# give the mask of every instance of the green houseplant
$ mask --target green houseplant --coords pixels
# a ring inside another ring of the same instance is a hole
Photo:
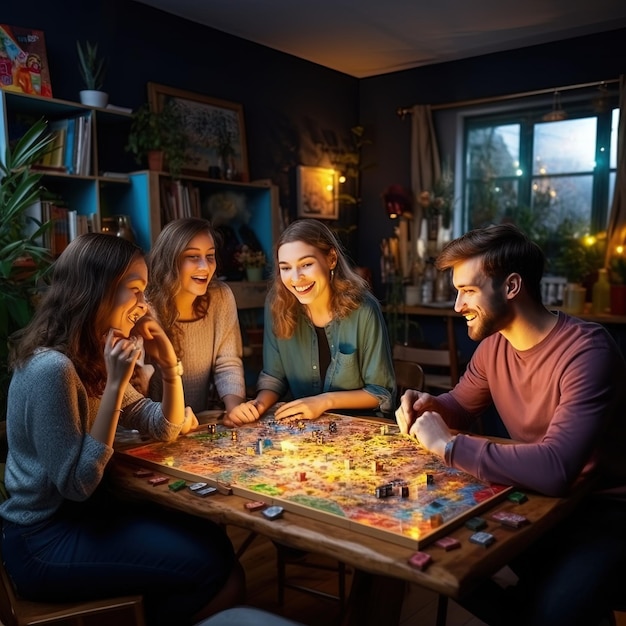
[[[80,99],[82,104],[104,108],[108,102],[108,94],[102,90],[103,85],[106,72],[106,59],[98,56],[98,44],[93,44],[87,40],[83,45],[78,40],[76,43],[79,62],[79,69],[85,88],[80,91]]]
[[[149,104],[145,103],[133,113],[126,150],[134,154],[137,163],[142,164],[147,158],[151,169],[163,170],[163,159],[173,177],[179,176],[184,162],[185,144],[185,138],[179,114],[171,103],[167,103],[160,112],[150,108]],[[161,163],[151,161],[159,152],[161,156]]]
[[[32,234],[28,236],[24,235],[26,225],[32,219],[27,216],[29,207],[39,198],[41,191],[41,174],[32,171],[28,168],[40,159],[51,141],[46,122],[40,120],[27,131],[12,149],[7,148],[4,158],[0,157],[0,418],[4,419],[6,412],[6,397],[10,376],[8,370],[8,341],[11,334],[28,323],[33,312],[33,296],[41,278],[49,268],[51,259],[48,251],[40,242],[44,233],[52,226],[52,222],[37,225]]]

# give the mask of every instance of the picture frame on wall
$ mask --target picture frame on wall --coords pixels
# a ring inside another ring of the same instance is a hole
[[[243,105],[155,83],[148,83],[148,96],[151,110],[160,111],[169,103],[179,112],[187,142],[182,170],[184,174],[244,182],[249,182],[249,175]]]
[[[330,168],[307,166],[298,166],[296,174],[297,194],[297,214],[299,218],[313,218],[329,220],[335,220],[339,218],[338,184],[338,174],[334,169]]]

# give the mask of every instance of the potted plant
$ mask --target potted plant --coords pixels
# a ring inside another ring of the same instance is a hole
[[[79,62],[79,69],[85,88],[79,92],[81,103],[90,106],[105,108],[108,102],[108,94],[102,90],[105,74],[106,76],[106,60],[102,57],[98,57],[98,44],[93,44],[88,41],[82,44],[78,41],[76,42]]]
[[[147,102],[133,113],[128,141],[125,149],[133,153],[137,162],[141,165],[147,158],[149,168],[158,171],[162,171],[166,165],[171,175],[175,177],[179,176],[184,162],[185,144],[185,138],[180,117],[172,103],[168,102],[161,111],[153,111]]]
[[[31,171],[29,167],[38,161],[49,146],[51,139],[44,121],[40,120],[27,131],[12,149],[7,149],[4,161],[0,156],[0,418],[4,419],[6,411],[6,398],[10,377],[7,366],[8,360],[8,341],[11,334],[27,324],[33,312],[33,297],[40,280],[50,266],[51,257],[48,250],[41,243],[43,235],[53,224],[49,222],[35,225],[34,232],[27,236],[25,232],[33,218],[28,218],[28,210],[39,197],[41,192],[40,182],[42,174]]]
[[[247,278],[250,282],[257,282],[262,280],[263,274],[263,270],[266,264],[266,257],[262,250],[254,250],[244,244],[236,254],[236,260],[246,272]]]

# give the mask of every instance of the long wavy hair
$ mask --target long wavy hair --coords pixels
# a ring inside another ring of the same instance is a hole
[[[144,258],[143,251],[136,245],[124,239],[101,233],[88,233],[78,237],[70,243],[54,263],[51,282],[41,298],[31,321],[25,328],[14,334],[11,340],[11,368],[20,368],[37,348],[51,348],[64,354],[72,361],[81,380],[92,398],[101,395],[105,385],[107,375],[103,352],[103,336],[108,330],[108,317],[114,306],[116,291],[122,277],[133,262]]]
[[[302,219],[291,223],[283,232],[274,246],[274,278],[268,295],[274,332],[278,338],[287,339],[293,335],[299,315],[304,314],[304,308],[295,296],[283,284],[278,263],[278,252],[281,246],[287,243],[302,242],[316,248],[327,258],[334,251],[337,258],[334,275],[329,283],[331,290],[330,307],[333,319],[342,319],[358,308],[369,288],[368,283],[354,271],[340,243],[332,231],[320,221],[313,219]]]
[[[179,315],[175,302],[175,297],[181,291],[180,269],[183,252],[194,237],[200,234],[208,234],[218,248],[218,238],[209,221],[201,218],[180,218],[168,222],[158,236],[148,256],[149,282],[145,293],[148,302],[173,345],[177,356],[182,359],[182,330],[178,323]],[[210,288],[205,294],[196,298],[192,304],[194,315],[198,318],[204,317],[208,310],[210,298]],[[216,270],[212,280],[218,275]]]

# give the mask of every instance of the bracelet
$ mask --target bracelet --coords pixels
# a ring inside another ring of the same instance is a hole
[[[161,367],[161,371],[163,380],[169,380],[163,375],[165,374],[182,377],[184,372],[182,364],[180,360],[178,360],[176,365],[167,367]],[[171,383],[171,380],[167,381]]]
[[[260,412],[265,411],[265,405],[257,399],[254,399],[250,401],[250,402]]]
[[[456,436],[455,434],[446,444],[444,450],[444,460],[447,465],[451,465],[451,460],[452,450],[455,442]]]

